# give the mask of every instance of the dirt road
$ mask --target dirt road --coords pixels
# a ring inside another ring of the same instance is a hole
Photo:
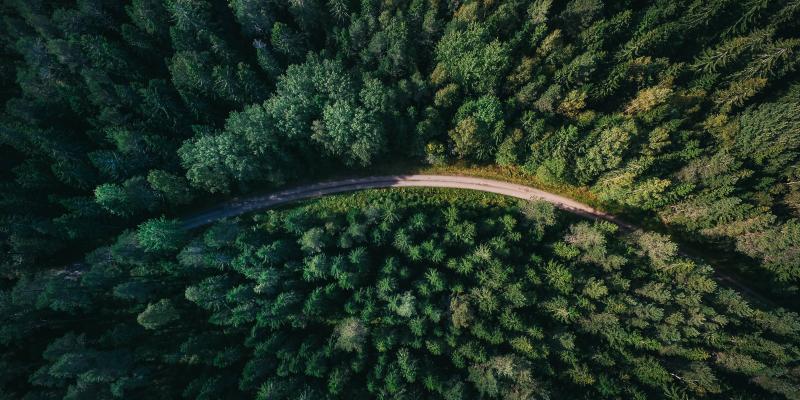
[[[595,209],[587,205],[562,196],[522,185],[489,179],[460,176],[438,175],[393,175],[339,180],[306,185],[269,194],[241,199],[234,199],[215,207],[192,215],[184,219],[184,228],[191,229],[204,226],[220,219],[232,217],[296,201],[340,193],[379,188],[398,187],[421,187],[454,188],[489,192],[527,200],[542,200],[553,204],[560,209],[589,218],[605,220],[616,224],[626,231],[637,230],[636,226],[623,221],[619,218]],[[718,282],[734,288],[768,304],[773,303],[742,283],[731,274],[715,269]],[[682,252],[681,256],[688,256]]]
[[[538,199],[554,204],[557,208],[594,219],[603,219],[619,225],[626,230],[633,230],[635,227],[615,217],[584,204],[565,197],[526,186],[495,180],[471,177],[439,175],[395,175],[339,180],[302,186],[266,195],[233,200],[185,219],[184,226],[189,229],[199,227],[223,218],[231,217],[295,201],[339,193],[369,189],[393,187],[427,187],[450,188],[484,191],[527,200]]]

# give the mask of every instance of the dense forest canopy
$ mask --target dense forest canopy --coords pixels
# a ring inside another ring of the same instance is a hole
[[[184,231],[174,216],[227,198],[338,174],[358,174],[399,165],[493,166],[547,185],[580,188],[623,216],[656,221],[665,232],[714,256],[714,268],[737,270],[767,297],[797,312],[800,278],[800,0],[660,0],[656,1],[442,0],[5,0],[0,7],[0,371],[0,398],[221,397],[249,394],[264,397],[458,397],[798,398],[798,317],[771,304],[755,305],[711,281],[708,268],[686,260],[670,241],[651,232],[622,237],[606,224],[568,223],[551,211],[493,203],[482,212],[469,202],[457,203],[444,216],[430,204],[404,197],[342,211],[329,203],[218,224],[205,233]]]
[[[169,220],[155,219],[121,235],[114,243],[87,256],[88,269],[79,274],[63,273],[27,280],[4,297],[0,309],[9,318],[0,331],[0,343],[9,350],[0,360],[9,397],[27,391],[29,398],[250,398],[267,399],[377,398],[514,399],[583,398],[678,399],[701,398],[749,399],[800,398],[800,316],[754,307],[734,291],[715,284],[709,267],[679,256],[675,245],[662,235],[642,232],[619,236],[615,225],[574,220],[546,203],[521,203],[486,195],[459,193],[448,197],[430,188],[407,192],[369,192],[256,215],[252,220],[224,221],[189,237]],[[28,352],[30,345],[45,345],[42,356]],[[42,330],[35,339],[25,337],[32,329]],[[49,343],[35,343],[50,334]]]
[[[586,186],[607,204],[653,215],[688,237],[752,259],[778,296],[794,297],[800,277],[800,166],[800,85],[798,81],[800,10],[799,1],[518,1],[236,0],[32,1],[4,1],[1,39],[3,112],[0,121],[0,147],[2,151],[3,275],[10,279],[106,243],[108,237],[143,219],[172,211],[215,193],[234,193],[279,186],[313,174],[403,160],[440,164],[458,161],[515,167],[544,182]]]

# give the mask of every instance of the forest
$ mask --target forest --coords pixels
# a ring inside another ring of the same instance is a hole
[[[754,307],[733,290],[715,284],[710,267],[679,256],[675,243],[657,233],[618,234],[616,226],[607,222],[592,223],[555,211],[552,205],[465,193],[447,196],[430,188],[403,193],[380,191],[323,200],[257,215],[249,220],[226,220],[189,237],[164,218],[147,222],[87,256],[88,269],[79,274],[63,273],[25,281],[13,290],[1,311],[12,319],[0,329],[0,343],[23,343],[2,359],[10,394],[26,392],[30,398],[228,398],[285,399],[358,398],[529,399],[570,398],[686,399],[702,397],[736,399],[800,398],[800,317],[795,313]],[[40,362],[30,363],[28,349],[50,334]]]
[[[7,0],[0,2],[0,367],[0,399],[199,398],[496,398],[519,399],[592,398],[743,399],[800,399],[800,70],[800,0],[381,0]],[[514,203],[509,199],[432,191],[380,191],[326,199],[220,222],[203,230],[183,230],[179,216],[229,199],[339,176],[369,175],[382,170],[406,174],[408,168],[489,168],[542,186],[584,191],[604,209],[649,228],[633,232],[567,215],[539,203]],[[718,282],[715,270],[737,275],[766,302]]]

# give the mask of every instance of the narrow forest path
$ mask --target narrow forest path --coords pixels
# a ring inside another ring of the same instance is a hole
[[[301,200],[320,197],[332,194],[379,188],[402,187],[427,187],[475,190],[509,196],[526,200],[542,200],[553,204],[556,208],[592,219],[608,221],[618,225],[625,231],[633,231],[639,228],[615,216],[568,198],[538,189],[522,185],[490,179],[462,176],[438,175],[391,175],[337,180],[305,185],[264,195],[260,195],[241,199],[235,198],[212,208],[188,216],[183,219],[183,225],[187,230],[200,227],[221,219],[238,216],[251,212]],[[774,305],[772,301],[763,296],[730,274],[721,270],[717,267],[714,272],[718,282],[736,289],[765,304]],[[681,252],[681,256],[688,256],[685,252]]]
[[[634,230],[636,227],[623,221],[616,217],[571,199],[527,186],[496,180],[463,176],[437,175],[390,175],[348,179],[324,182],[301,186],[269,194],[231,200],[213,208],[196,213],[184,219],[184,226],[189,229],[202,226],[223,218],[231,217],[291,202],[338,193],[380,188],[397,187],[423,187],[450,188],[474,190],[504,195],[527,200],[541,200],[554,204],[557,208],[593,219],[602,219],[614,223],[627,230]]]

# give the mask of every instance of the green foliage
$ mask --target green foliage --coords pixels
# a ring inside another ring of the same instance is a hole
[[[565,229],[551,208],[526,203],[507,213],[485,217],[461,203],[442,214],[383,202],[351,208],[323,202],[334,211],[271,215],[258,227],[228,223],[192,240],[175,219],[146,219],[203,205],[217,193],[238,196],[320,176],[366,171],[395,161],[498,164],[511,175],[519,171],[546,185],[582,184],[585,196],[634,220],[660,221],[711,253],[730,253],[720,267],[736,271],[792,306],[800,280],[798,257],[800,202],[800,86],[798,82],[800,11],[796,1],[650,1],[613,3],[594,0],[459,2],[133,0],[129,3],[85,0],[61,2],[3,1],[0,29],[0,190],[0,326],[0,393],[9,398],[233,398],[245,396],[268,398],[474,398],[478,397],[747,398],[796,397],[796,325],[793,314],[764,311],[716,287],[703,266],[684,260],[667,237],[642,232],[620,242],[606,225],[577,224]],[[74,259],[91,250],[85,263]]]
[[[586,146],[582,156],[576,158],[574,175],[579,182],[585,184],[593,181],[604,172],[619,167],[623,162],[625,153],[636,133],[636,127],[632,120],[623,121],[618,125],[613,121],[609,121],[610,126],[597,126],[598,131],[591,134],[592,140],[585,140]]]
[[[346,102],[338,101],[332,104],[327,105],[323,111],[322,124],[314,126],[314,134],[312,138],[322,144],[325,149],[335,156],[342,156],[346,158],[348,163],[357,163],[363,166],[370,165],[375,154],[381,152],[383,145],[383,139],[379,127],[374,118],[361,108],[354,108]]]
[[[510,53],[508,45],[492,37],[492,33],[485,24],[471,23],[460,29],[454,27],[445,34],[437,45],[435,54],[438,64],[432,78],[434,83],[445,82],[451,80],[459,86],[477,94],[483,94],[493,92],[499,84],[499,80],[510,65]]]
[[[541,393],[541,389],[532,376],[530,368],[525,361],[518,359],[513,356],[504,355],[493,357],[486,362],[472,366],[469,370],[469,379],[481,394],[493,398],[529,398],[543,394],[547,396],[547,392]]]
[[[485,161],[491,158],[496,147],[502,139],[504,134],[504,126],[502,116],[502,109],[499,101],[496,97],[488,95],[480,98],[475,101],[465,103],[458,110],[455,117],[457,122],[455,127],[449,134],[455,145],[455,152],[461,157],[481,161]]]
[[[158,206],[158,198],[156,194],[147,184],[146,180],[140,177],[136,177],[126,181],[121,185],[113,184],[109,183],[98,186],[94,192],[96,202],[104,208],[113,214],[121,216],[129,216],[148,211],[154,211]]]
[[[77,1],[60,4],[4,3],[0,45],[3,113],[0,117],[1,185],[8,197],[1,205],[3,253],[13,276],[64,262],[62,248],[88,251],[108,236],[157,213],[170,212],[215,193],[236,195],[319,176],[373,168],[377,164],[425,161],[438,167],[454,160],[516,168],[548,186],[581,185],[602,205],[667,220],[696,241],[719,243],[719,251],[739,248],[763,267],[759,280],[778,296],[788,297],[798,289],[793,267],[749,248],[743,233],[769,237],[771,223],[782,224],[799,215],[798,162],[798,10],[793,1],[631,2],[613,5],[595,0],[470,2],[447,4],[433,1],[379,2],[326,1],[281,3],[246,0],[217,2],[136,0],[127,5]],[[702,182],[685,173],[708,160],[724,160],[732,167],[703,175]],[[79,221],[89,218],[98,221],[98,229],[85,229]],[[728,181],[724,189],[711,181]],[[99,208],[86,204],[93,196]]]
[[[347,352],[358,351],[362,351],[364,346],[367,333],[366,327],[358,320],[354,318],[350,318],[340,322],[335,329],[336,344],[336,348]]]
[[[366,398],[414,393],[416,397],[479,398],[601,397],[606,398],[685,395],[694,397],[759,396],[797,396],[798,315],[782,310],[767,310],[714,283],[710,269],[682,257],[666,236],[643,232],[621,235],[611,223],[568,223],[548,205],[467,194],[376,191],[335,197],[257,216],[252,222],[223,221],[188,239],[170,237],[180,226],[163,218],[144,223],[137,234],[122,235],[115,245],[95,251],[82,272],[63,272],[19,281],[11,291],[0,291],[0,308],[9,319],[0,331],[5,358],[18,366],[14,376],[28,376],[26,387],[5,385],[14,393],[67,395],[80,385],[102,382],[96,390],[150,397],[165,393],[191,393],[201,397]],[[40,357],[28,358],[29,368],[15,360],[40,341],[45,342]],[[473,228],[469,242],[458,238],[467,225]],[[384,236],[354,235],[354,227]],[[43,320],[53,333],[49,338],[39,329]],[[354,246],[371,240],[369,247]]]
[[[446,161],[446,151],[445,147],[442,143],[434,142],[429,142],[425,148],[426,160],[429,164],[438,166],[445,165]]]
[[[157,302],[149,304],[137,317],[136,319],[138,323],[147,329],[153,330],[162,328],[180,318],[180,316],[177,310],[168,299],[163,299]]]
[[[186,233],[180,221],[176,220],[168,220],[162,216],[157,219],[151,219],[138,226],[137,234],[137,238],[142,247],[147,251],[155,252],[164,251],[174,251],[180,248],[183,244],[186,237]]]
[[[796,164],[800,158],[800,117],[798,113],[800,109],[800,99],[787,99],[778,103],[764,104],[756,108],[748,110],[741,115],[739,122],[739,130],[735,135],[735,148],[742,158],[747,160],[758,166],[761,173],[779,176],[787,171],[789,167]]]
[[[190,204],[194,197],[194,194],[185,178],[171,174],[162,170],[151,170],[147,177],[148,182],[153,189],[162,193],[169,204],[178,205]]]

